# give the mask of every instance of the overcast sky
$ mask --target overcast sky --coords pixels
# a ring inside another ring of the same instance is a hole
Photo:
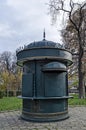
[[[57,42],[61,42],[60,32],[61,26],[62,23],[58,23],[58,25],[51,26],[51,18],[49,14],[48,16],[49,9],[48,11],[49,6],[45,4],[50,0],[0,0],[0,53],[5,52],[3,51],[8,51],[15,52],[15,50],[21,46],[26,45],[34,41],[38,41],[43,39],[43,31],[45,27],[46,35],[46,39],[49,40]],[[59,22],[61,18],[61,16],[60,15],[59,18]]]
[[[2,53],[4,51],[10,51],[14,52],[17,48],[25,44],[27,45],[28,44],[34,41],[38,41],[43,39],[43,31],[45,27],[46,35],[46,39],[49,40],[55,41],[57,42],[58,38],[60,42],[60,35],[58,35],[58,30],[57,32],[56,26],[52,26],[51,23],[51,19],[50,15],[48,15],[49,10],[48,9],[48,5],[45,4],[49,1],[47,0],[0,0],[0,53]]]

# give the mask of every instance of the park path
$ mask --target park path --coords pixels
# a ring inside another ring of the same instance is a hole
[[[17,111],[3,112],[0,113],[0,130],[86,130],[86,107],[84,106],[80,106],[82,107],[71,107],[69,108],[69,112],[70,118],[67,119],[62,121],[57,122],[41,123],[34,123],[25,121],[21,119],[20,120],[21,111]]]

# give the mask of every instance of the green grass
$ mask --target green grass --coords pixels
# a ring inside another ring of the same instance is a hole
[[[68,104],[74,106],[80,106],[84,105],[85,107],[86,103],[86,99],[80,99],[78,98],[78,94],[72,94],[71,96],[75,97],[73,98],[68,100]]]
[[[0,100],[0,111],[11,110],[17,110],[21,109],[22,105],[22,100],[17,98],[18,97],[5,97],[1,99]]]

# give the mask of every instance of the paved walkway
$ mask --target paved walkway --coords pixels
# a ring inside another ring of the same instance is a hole
[[[6,112],[0,113],[0,130],[86,130],[86,107],[71,107],[70,109],[69,107],[69,112],[70,118],[66,119],[67,120],[57,122],[49,123],[34,123],[25,121],[20,119],[20,116],[21,112],[17,111]]]

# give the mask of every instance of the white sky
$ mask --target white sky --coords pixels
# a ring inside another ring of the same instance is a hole
[[[46,39],[49,40],[57,42],[61,42],[60,31],[62,24],[61,22],[58,22],[58,24],[54,26],[51,25],[51,18],[49,14],[48,16],[49,9],[48,11],[49,6],[44,3],[48,3],[49,0],[0,0],[0,53],[5,52],[3,51],[8,51],[15,52],[15,50],[21,46],[26,45],[34,41],[38,41],[43,39],[43,31],[45,27],[46,33]],[[60,21],[61,17],[60,15],[58,20]]]

